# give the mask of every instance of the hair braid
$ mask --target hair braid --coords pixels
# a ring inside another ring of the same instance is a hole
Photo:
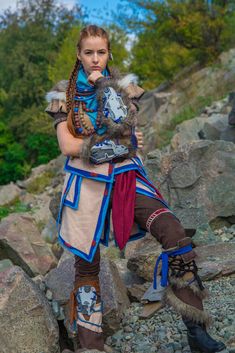
[[[78,58],[77,58],[70,76],[67,89],[66,90],[66,103],[68,118],[67,122],[69,131],[76,137],[76,135],[73,124],[73,112],[74,98],[76,89],[76,85],[77,77],[80,65],[80,62]]]

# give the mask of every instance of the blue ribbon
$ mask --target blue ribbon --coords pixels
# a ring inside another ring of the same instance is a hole
[[[157,276],[158,266],[161,260],[162,262],[161,281],[161,285],[162,287],[166,287],[168,283],[168,257],[171,256],[181,255],[185,253],[189,252],[192,250],[192,246],[191,244],[176,250],[166,251],[161,253],[156,262],[156,264],[154,270],[154,276],[153,287],[156,291],[157,287]]]

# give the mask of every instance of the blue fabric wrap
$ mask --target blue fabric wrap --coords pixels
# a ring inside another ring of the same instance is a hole
[[[191,244],[176,250],[166,251],[161,253],[156,262],[156,264],[154,270],[154,275],[153,288],[156,289],[157,289],[157,276],[158,266],[161,260],[162,262],[161,281],[161,285],[162,287],[166,287],[168,283],[168,257],[171,256],[175,256],[184,254],[191,251],[192,250],[192,246]]]
[[[100,135],[104,134],[106,132],[107,128],[106,126],[100,127],[102,128],[97,129],[96,121],[98,112],[98,104],[96,94],[96,88],[88,82],[86,73],[84,70],[83,66],[81,66],[78,75],[76,83],[78,93],[90,93],[85,96],[80,95],[74,98],[82,102],[85,102],[86,106],[86,108],[94,110],[93,112],[86,112],[86,113],[89,117],[92,124],[96,130],[96,133]],[[102,71],[102,75],[107,78],[109,77],[109,73],[107,69],[106,69]]]

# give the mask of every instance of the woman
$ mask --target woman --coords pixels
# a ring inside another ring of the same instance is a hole
[[[122,250],[128,240],[138,238],[149,231],[163,246],[162,285],[169,284],[166,293],[166,301],[180,313],[188,330],[188,339],[191,348],[196,348],[203,352],[218,352],[225,348],[224,343],[214,341],[205,330],[210,317],[203,310],[202,300],[205,296],[205,291],[197,272],[197,268],[194,260],[196,255],[191,244],[191,239],[186,237],[185,231],[164,200],[159,192],[148,179],[140,159],[137,154],[137,137],[142,145],[141,135],[135,134],[137,103],[144,91],[134,83],[131,75],[121,78],[116,71],[110,71],[107,65],[112,56],[108,34],[101,28],[91,25],[82,30],[77,46],[77,59],[68,83],[62,80],[48,95],[49,104],[47,111],[55,120],[59,145],[62,153],[68,157],[65,166],[66,175],[58,220],[59,226],[59,239],[62,245],[75,255],[75,276],[74,289],[71,295],[71,320],[77,327],[78,337],[82,349],[93,349],[104,350],[104,343],[101,325],[102,319],[102,312],[98,274],[100,258],[99,243],[108,244],[108,237],[110,218],[110,211],[112,207],[112,220],[116,242]]]

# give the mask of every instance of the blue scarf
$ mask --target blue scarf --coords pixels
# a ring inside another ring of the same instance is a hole
[[[95,129],[97,134],[101,135],[105,133],[108,127],[104,126],[99,128],[97,128],[96,122],[98,111],[98,104],[96,95],[96,91],[95,87],[88,82],[86,73],[84,70],[83,66],[81,66],[78,75],[76,83],[78,93],[90,93],[85,96],[80,96],[79,94],[78,100],[84,102],[85,102],[87,108],[95,111],[91,112],[86,112],[86,113],[89,117],[91,122]],[[105,77],[109,76],[109,73],[107,69],[106,69],[102,71],[102,75]]]

